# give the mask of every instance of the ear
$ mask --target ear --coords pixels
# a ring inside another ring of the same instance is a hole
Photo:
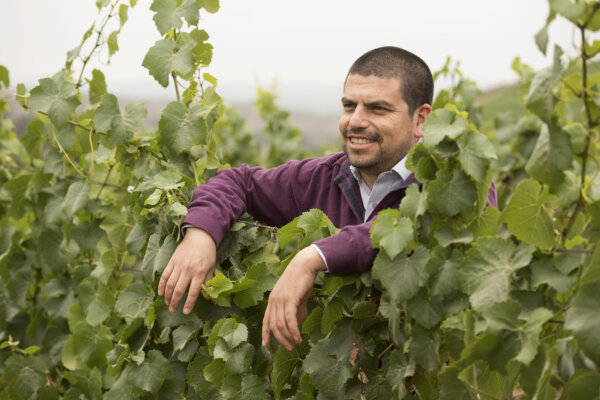
[[[415,110],[413,115],[414,131],[414,136],[418,138],[423,137],[423,126],[425,121],[427,117],[432,111],[432,107],[428,104],[423,104]]]

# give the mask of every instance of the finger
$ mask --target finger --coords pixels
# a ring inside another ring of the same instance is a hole
[[[181,275],[180,269],[174,268],[168,279],[165,286],[165,291],[164,295],[165,299],[165,303],[168,305],[170,304],[173,292],[176,286],[179,279],[180,273]]]
[[[198,297],[202,286],[202,280],[197,278],[192,279],[188,293],[188,296],[183,310],[184,314],[188,314],[191,312]]]
[[[183,297],[188,286],[191,280],[188,274],[182,274],[179,278],[176,285],[171,298],[170,304],[170,311],[175,312],[179,307],[180,302]]]
[[[297,310],[296,306],[292,303],[288,302],[285,308],[285,313],[284,313],[286,320],[288,336],[292,341],[292,339],[297,343],[301,343],[302,339],[300,333],[298,329],[297,314]]]
[[[285,314],[285,308],[281,305],[277,305],[274,317],[274,322],[272,317],[271,320],[271,327],[273,330],[274,335],[280,344],[281,344],[288,350],[292,350],[293,346],[291,342],[291,336],[288,329]]]
[[[307,306],[308,298],[307,298],[302,301],[298,307],[297,316],[297,320],[299,324],[303,323],[306,321],[307,315]]]
[[[166,267],[161,276],[161,278],[158,285],[158,295],[161,296],[164,294],[166,284],[171,274],[173,267],[172,268],[173,264],[169,262]]]
[[[211,297],[210,297],[206,291],[208,287],[206,283],[212,279],[214,275],[214,267],[212,267],[206,274],[200,286],[200,292],[206,300],[210,300]]]
[[[271,333],[269,325],[270,325],[269,320],[270,322],[270,306],[268,303],[265,313],[262,324],[262,346],[265,347],[267,346],[270,340],[270,333]]]

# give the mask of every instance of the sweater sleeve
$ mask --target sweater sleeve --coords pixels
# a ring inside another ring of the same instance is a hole
[[[192,200],[188,206],[188,213],[182,224],[202,228],[210,234],[218,245],[237,218],[246,212],[257,220],[272,226],[281,227],[311,206],[315,182],[314,175],[318,174],[322,164],[319,159],[308,159],[300,161],[291,161],[276,168],[266,169],[244,165],[240,167],[222,170],[195,190]]]
[[[362,272],[372,268],[373,262],[379,250],[373,248],[370,236],[370,230],[373,220],[378,217],[376,216],[369,221],[362,224],[349,226],[343,228],[337,234],[315,242],[323,255],[330,274],[337,275],[354,272]],[[494,182],[492,182],[487,198],[487,206],[497,207],[497,194]]]
[[[333,275],[339,275],[352,272],[362,272],[370,269],[378,251],[372,247],[370,236],[371,221],[357,225],[347,226],[340,230],[337,234],[320,240],[314,243],[318,246],[325,258],[329,273]]]

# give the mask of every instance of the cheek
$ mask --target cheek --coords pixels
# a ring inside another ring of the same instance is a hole
[[[341,117],[338,123],[339,132],[342,137],[343,137],[343,133],[347,126],[348,126],[348,122],[347,118]]]

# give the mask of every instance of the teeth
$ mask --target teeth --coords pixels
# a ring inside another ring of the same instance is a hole
[[[352,137],[354,138],[350,138],[351,143],[356,144],[366,144],[374,142],[373,140],[362,138],[356,138]]]

